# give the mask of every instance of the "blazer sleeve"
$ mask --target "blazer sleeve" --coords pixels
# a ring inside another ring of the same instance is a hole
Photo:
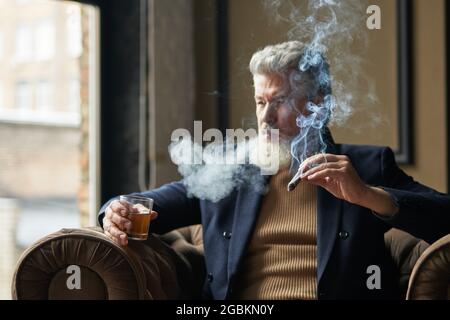
[[[401,170],[396,163],[393,151],[389,148],[384,148],[382,152],[381,160],[381,169],[384,182],[383,188],[391,197],[400,210],[393,216],[388,218],[380,218],[393,227],[403,230],[430,243],[434,242],[440,238],[450,233],[450,198],[447,194],[441,193],[431,188],[417,182],[410,176]]]
[[[153,210],[158,212],[158,217],[150,223],[150,232],[160,234],[162,234],[177,228],[201,223],[201,217],[199,201],[198,199],[188,195],[185,187],[181,181],[164,185],[156,189],[139,193],[132,193],[132,195],[137,195],[154,199]],[[104,204],[100,210],[98,216],[98,221],[103,228],[103,219],[106,209],[112,201],[117,199],[120,197],[114,197]]]

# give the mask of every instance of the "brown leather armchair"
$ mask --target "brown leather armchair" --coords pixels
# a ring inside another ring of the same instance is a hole
[[[12,288],[13,299],[200,299],[205,271],[203,255],[202,225],[196,225],[175,230],[162,236],[152,235],[144,242],[131,241],[127,247],[122,247],[107,238],[100,228],[64,229],[41,239],[24,252],[18,262],[13,279]],[[426,243],[402,231],[393,229],[385,234],[385,243],[399,269],[399,285],[407,299],[450,299],[450,234],[430,246]],[[68,267],[72,265],[79,266],[79,287],[70,289],[67,283],[72,273]]]

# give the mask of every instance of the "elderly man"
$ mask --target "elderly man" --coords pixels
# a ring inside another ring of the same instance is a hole
[[[202,223],[207,274],[204,292],[206,297],[217,299],[233,298],[244,299],[307,299],[396,298],[395,269],[385,248],[384,233],[392,227],[399,228],[431,243],[450,232],[450,197],[420,184],[407,175],[396,165],[393,152],[385,147],[345,145],[335,144],[325,125],[321,130],[326,146],[324,153],[309,157],[301,163],[300,170],[302,181],[291,193],[285,189],[293,174],[288,168],[283,168],[268,180],[268,192],[263,195],[244,185],[222,200],[216,203],[187,196],[187,191],[182,182],[175,182],[141,194],[155,200],[153,218],[159,217],[152,224],[152,232],[163,233],[178,227]],[[256,110],[259,129],[279,128],[279,139],[293,142],[304,130],[298,124],[299,115],[308,115],[307,102],[320,104],[329,92],[326,86],[317,85],[312,89],[303,81],[295,81],[313,73],[298,67],[305,58],[305,49],[300,42],[293,41],[267,47],[253,55],[249,66],[254,79]],[[102,207],[99,218],[106,234],[122,245],[127,245],[126,227],[129,223],[125,206],[113,199]],[[374,266],[380,271],[380,286],[367,286],[368,268]],[[269,132],[264,138],[269,140],[273,138]]]

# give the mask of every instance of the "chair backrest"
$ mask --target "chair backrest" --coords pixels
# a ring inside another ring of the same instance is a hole
[[[201,224],[178,229],[161,236],[152,235],[146,242],[131,241],[127,247],[121,247],[106,237],[100,228],[64,229],[43,238],[26,250],[19,259],[13,279],[12,292],[13,299],[183,299],[200,298],[206,270],[204,264],[202,230]],[[397,229],[392,229],[385,234],[386,247],[399,271],[399,285],[402,292],[410,299],[450,299],[450,234],[430,246],[425,242]],[[77,271],[81,276],[78,283],[75,275]]]

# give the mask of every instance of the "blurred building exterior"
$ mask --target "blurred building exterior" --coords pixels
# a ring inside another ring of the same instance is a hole
[[[77,3],[51,0],[0,0],[0,220],[4,229],[0,239],[5,247],[0,252],[0,299],[10,298],[11,273],[22,250],[40,237],[63,227],[77,227],[88,223],[88,128],[87,120],[89,59],[88,44],[89,27],[87,13],[91,8]]]

